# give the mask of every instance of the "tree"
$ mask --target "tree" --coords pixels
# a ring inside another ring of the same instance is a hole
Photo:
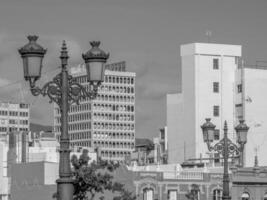
[[[74,200],[93,200],[96,194],[100,194],[100,193],[104,194],[105,191],[110,191],[114,193],[119,194],[113,200],[134,200],[137,198],[133,194],[125,189],[123,184],[113,181],[113,177],[112,173],[121,165],[117,163],[100,160],[99,158],[97,162],[88,163],[90,159],[88,155],[88,150],[84,149],[79,159],[74,155],[72,156],[71,161],[73,168],[73,174],[75,182],[74,183]],[[102,195],[99,199],[103,200],[106,198]]]

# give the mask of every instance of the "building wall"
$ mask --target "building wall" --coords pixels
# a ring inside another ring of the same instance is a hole
[[[19,200],[40,199],[52,199],[53,194],[56,192],[56,188],[55,181],[58,177],[58,163],[38,162],[34,162],[30,163],[20,163],[12,165],[11,193],[11,200]]]
[[[267,185],[266,172],[266,168],[264,167],[252,167],[250,168],[242,168],[234,172],[232,179],[232,186],[231,191],[232,199],[241,199],[241,196],[246,193],[249,197],[249,199],[262,199],[262,200],[267,198]]]
[[[106,65],[105,77],[104,81],[99,88],[97,98],[91,101],[87,98],[79,103],[81,105],[71,105],[69,113],[69,131],[71,146],[84,146],[88,147],[99,148],[103,159],[122,160],[132,152],[134,148],[135,136],[135,73],[129,72],[126,71],[126,63],[124,62],[117,63]],[[72,70],[72,74],[76,77],[78,82],[83,85],[89,90],[89,85],[85,73],[85,67],[82,65]],[[55,105],[55,118],[54,122],[55,130],[59,135],[60,125],[60,115],[58,107]]]
[[[196,130],[196,96],[195,92],[196,88],[196,60],[193,55],[186,55],[181,59],[182,65],[182,96],[183,100],[182,109],[179,109],[183,112],[179,114],[182,119],[178,121],[177,126],[179,126],[180,131],[176,133],[180,140],[179,144],[180,152],[183,152],[182,158],[180,157],[178,161],[180,163],[189,158],[195,158],[197,153],[196,144],[197,144],[195,132]]]
[[[267,160],[265,159],[267,150],[267,138],[266,134],[267,126],[267,120],[266,116],[267,110],[267,102],[265,96],[265,91],[267,91],[267,68],[253,68],[245,66],[244,71],[244,99],[243,104],[245,107],[245,111],[244,115],[245,117],[246,123],[249,127],[247,142],[245,149],[245,166],[254,166],[254,157],[257,153],[259,160],[259,164],[265,166],[267,165]]]
[[[196,132],[195,130],[197,144],[196,145],[197,152],[195,156],[199,157],[201,153],[203,157],[207,157],[207,149],[206,145],[203,141],[201,126],[205,121],[205,118],[211,118],[212,122],[216,125],[216,129],[219,129],[220,133],[220,138],[224,137],[223,136],[223,129],[225,119],[228,125],[228,137],[233,140],[233,130],[236,119],[234,114],[235,104],[235,74],[237,70],[237,65],[235,62],[235,57],[198,55],[196,66],[197,67],[196,96]],[[213,67],[213,59],[219,59],[219,69],[214,71]],[[218,81],[219,85],[219,92],[214,94],[213,89],[213,83]],[[213,116],[213,106],[219,106],[219,116]]]
[[[186,158],[201,158],[210,157],[206,145],[203,141],[202,131],[200,127],[205,122],[205,118],[211,118],[212,123],[216,124],[216,129],[219,129],[221,139],[223,135],[223,126],[225,119],[228,124],[229,139],[235,139],[233,129],[236,124],[235,108],[236,100],[236,75],[238,67],[238,61],[241,55],[241,46],[234,45],[214,44],[194,43],[194,44],[181,45],[182,69],[182,98],[181,102],[182,107],[179,111],[178,116],[182,116],[182,120],[178,120],[169,126],[176,126],[179,131],[176,133],[169,130],[168,141],[175,138],[175,142],[169,142],[169,149],[181,148],[181,143],[185,144],[186,153],[185,151]],[[183,161],[185,156],[180,153],[182,151],[177,149],[176,152],[177,159],[173,160],[172,156],[169,158],[171,163]],[[213,106],[219,106],[219,116],[214,116],[213,111]],[[213,86],[214,82],[217,82],[219,91],[216,94],[213,90]],[[218,69],[214,69],[213,66],[214,59],[218,59]],[[172,137],[175,133],[176,137]]]
[[[184,132],[181,131],[181,126],[178,125],[182,124],[183,115],[181,115],[183,106],[182,95],[183,94],[168,94],[167,97],[167,118],[166,116],[167,122],[168,132],[167,136],[168,144],[168,163],[172,163],[183,162],[184,158],[184,140],[181,139],[185,137],[190,137],[190,135],[188,135]],[[187,154],[189,154],[188,151]]]
[[[6,143],[2,142],[0,142],[0,187],[0,199],[4,200],[8,200],[8,199],[10,192],[10,179],[7,175],[7,166],[8,168],[7,161],[7,154],[8,148]]]

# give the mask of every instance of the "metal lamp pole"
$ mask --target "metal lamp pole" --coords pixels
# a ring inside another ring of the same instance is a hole
[[[230,179],[229,181],[228,162],[229,155],[242,157],[244,148],[244,144],[246,143],[247,139],[247,134],[249,127],[248,128],[246,124],[244,124],[244,120],[240,120],[240,124],[237,126],[235,128],[238,137],[237,142],[241,145],[239,146],[238,146],[231,141],[227,136],[228,132],[227,122],[225,120],[224,127],[224,137],[217,143],[213,146],[210,144],[213,142],[214,138],[214,131],[216,126],[212,123],[210,122],[210,118],[207,118],[205,123],[201,126],[203,133],[203,138],[205,143],[207,143],[208,150],[216,152],[223,156],[224,163],[223,184],[223,194],[222,199],[229,200],[231,199],[229,185]],[[240,165],[243,166],[243,164]],[[242,161],[243,163],[243,158]]]
[[[61,113],[61,124],[60,147],[59,153],[60,158],[59,163],[59,178],[57,181],[57,198],[61,200],[72,200],[74,191],[72,174],[70,164],[70,144],[68,132],[68,110],[70,105],[74,103],[79,103],[80,100],[87,97],[91,99],[96,98],[98,87],[104,79],[104,65],[110,55],[99,49],[100,42],[92,42],[90,43],[92,47],[87,53],[82,55],[86,65],[87,77],[91,87],[88,92],[82,85],[78,84],[72,76],[68,72],[67,67],[69,58],[65,41],[63,41],[60,57],[61,61],[61,72],[53,78],[53,80],[47,83],[41,88],[35,86],[35,82],[41,77],[42,61],[46,51],[43,47],[36,43],[38,36],[28,36],[29,43],[18,50],[23,60],[24,76],[25,80],[29,81],[31,93],[35,96],[41,95],[46,96],[46,95],[50,98],[50,102],[55,102],[59,106]]]
[[[222,199],[229,200],[231,199],[229,192],[229,181],[228,164],[229,150],[230,146],[228,136],[227,138],[228,131],[227,124],[225,120],[224,128],[224,132],[223,145],[224,145],[223,150],[224,168],[223,181],[223,192]],[[228,145],[229,143],[229,147]]]

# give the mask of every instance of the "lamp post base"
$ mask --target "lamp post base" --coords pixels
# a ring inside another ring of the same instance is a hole
[[[56,180],[57,184],[57,200],[73,200],[74,187],[73,186],[74,180],[70,178],[58,178],[60,179]]]

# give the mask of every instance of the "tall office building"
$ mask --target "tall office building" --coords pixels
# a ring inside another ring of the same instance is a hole
[[[69,118],[69,133],[71,146],[83,146],[97,148],[100,152],[102,159],[109,160],[123,160],[134,150],[135,142],[135,73],[126,71],[126,62],[118,62],[120,63],[106,64],[105,77],[104,81],[99,88],[97,98],[93,100],[87,98],[81,101],[79,105],[74,105],[70,106],[68,120]],[[79,83],[89,89],[89,83],[87,82],[86,71],[84,65],[79,65],[80,66],[71,69],[71,73]],[[59,135],[60,131],[60,111],[57,105],[55,105],[54,114],[54,127],[57,134]]]
[[[182,79],[182,93],[175,96],[168,96],[167,107],[167,118],[168,132],[169,154],[168,159],[169,163],[183,162],[184,159],[209,157],[210,153],[208,152],[207,147],[203,140],[202,131],[200,127],[205,122],[205,118],[211,118],[212,123],[216,124],[215,137],[215,142],[218,142],[223,136],[223,127],[225,119],[228,124],[228,135],[231,140],[236,141],[234,128],[238,122],[238,117],[236,113],[236,106],[240,100],[237,85],[237,79],[239,63],[241,55],[241,46],[235,45],[197,43],[181,45]],[[168,106],[174,107],[177,113],[173,110],[168,109]],[[173,116],[178,116],[176,122],[173,118]],[[215,154],[214,156],[219,156]]]

